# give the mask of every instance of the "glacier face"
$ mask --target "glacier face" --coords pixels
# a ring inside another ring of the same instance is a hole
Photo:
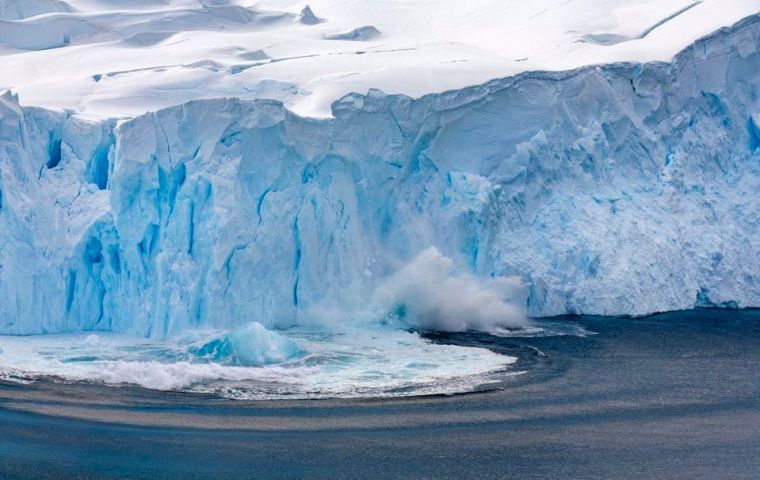
[[[639,314],[707,305],[760,307],[760,17],[756,15],[693,44],[671,63],[617,64],[557,73],[528,73],[470,88],[416,99],[374,91],[346,96],[333,105],[334,119],[299,118],[275,101],[226,99],[194,101],[124,121],[89,123],[67,114],[20,106],[9,92],[0,99],[0,333],[24,334],[81,330],[107,330],[162,338],[193,327],[234,327],[256,321],[272,327],[307,322],[316,312],[358,308],[370,301],[375,287],[431,245],[455,261],[459,269],[481,277],[518,276],[525,286],[520,298],[532,316],[568,313]]]

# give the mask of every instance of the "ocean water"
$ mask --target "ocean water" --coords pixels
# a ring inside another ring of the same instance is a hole
[[[477,394],[366,400],[354,399],[247,402],[123,386],[114,387],[85,382],[66,383],[43,379],[30,384],[0,381],[0,479],[82,478],[93,479],[203,478],[339,479],[360,478],[440,479],[567,478],[698,478],[751,479],[760,469],[760,311],[698,310],[635,318],[576,317],[551,319],[560,330],[588,332],[581,335],[495,335],[480,333],[426,333],[419,336],[431,345],[481,349],[517,359],[508,367],[525,373],[502,377],[498,388]]]

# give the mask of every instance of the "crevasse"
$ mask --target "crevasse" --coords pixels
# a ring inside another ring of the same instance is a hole
[[[121,122],[89,123],[67,114],[22,106],[10,92],[0,98],[0,333],[24,334],[81,330],[108,330],[161,338],[192,327],[232,327],[256,321],[270,327],[294,324],[319,305],[349,309],[368,300],[369,292],[418,253],[432,246],[456,261],[459,269],[483,277],[519,276],[526,287],[522,300],[533,317],[569,313],[635,315],[707,305],[760,307],[760,16],[755,16],[694,43],[669,63],[603,65],[556,73],[533,72],[457,91],[414,99],[375,91],[347,96],[333,104],[334,119],[318,120],[297,117],[275,101],[208,100],[191,102]]]

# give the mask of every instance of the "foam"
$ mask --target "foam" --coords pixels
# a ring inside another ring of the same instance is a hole
[[[171,341],[148,340],[110,333],[70,334],[24,337],[0,336],[0,379],[27,382],[42,377],[54,376],[65,380],[102,382],[111,385],[132,384],[151,389],[215,393],[228,397],[251,399],[383,396],[466,392],[489,380],[488,375],[509,367],[516,359],[483,349],[432,344],[413,333],[383,329],[371,330],[348,329],[336,332],[297,330],[272,333],[255,326],[235,332],[196,332]],[[205,354],[198,354],[199,347],[219,338],[236,338],[239,343],[253,330],[259,336],[278,339],[287,344],[298,344],[300,355],[294,355],[279,362],[253,367],[222,359],[211,361]]]

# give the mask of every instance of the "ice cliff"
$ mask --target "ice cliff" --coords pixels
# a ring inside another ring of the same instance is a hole
[[[377,285],[431,245],[455,261],[458,270],[483,278],[517,276],[525,283],[521,300],[534,317],[570,313],[634,315],[706,305],[760,307],[760,16],[756,15],[694,43],[669,63],[613,64],[557,73],[528,73],[461,90],[415,98],[373,92],[346,96],[333,105],[333,119],[301,119],[276,101],[198,100],[119,122],[89,123],[69,114],[21,106],[10,92],[0,98],[0,333],[35,333],[77,330],[110,330],[160,338],[194,326],[232,327],[258,321],[269,327],[298,323],[307,313],[325,305],[351,308],[368,300]]]

